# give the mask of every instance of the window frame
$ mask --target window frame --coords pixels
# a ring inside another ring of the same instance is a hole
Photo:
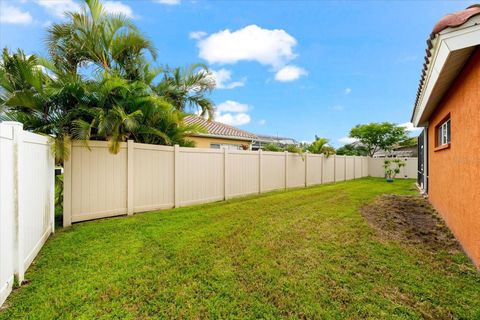
[[[451,120],[450,113],[442,119],[435,127],[435,150],[441,150],[449,148],[451,144]]]
[[[243,150],[242,146],[241,145],[224,143],[210,143],[210,148],[212,149],[221,150],[225,149],[230,150]],[[218,146],[218,148],[216,147],[213,146]]]

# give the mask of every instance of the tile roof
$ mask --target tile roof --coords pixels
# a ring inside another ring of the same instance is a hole
[[[204,128],[208,132],[205,134],[229,138],[237,138],[241,140],[250,140],[258,138],[255,134],[215,121],[207,120],[201,117],[193,115],[188,115],[184,120],[186,124],[195,124],[199,125]]]
[[[475,16],[480,14],[480,4],[475,4],[470,6],[463,10],[458,11],[454,13],[449,14],[441,18],[434,27],[431,34],[427,40],[427,45],[426,54],[424,58],[425,62],[424,62],[420,81],[416,97],[414,111],[412,115],[412,120],[420,98],[430,62],[432,54],[431,49],[432,51],[433,46],[432,41],[436,38],[439,33],[449,27],[458,27],[464,24],[470,19]]]
[[[480,14],[480,4],[470,6],[463,10],[453,13],[447,15],[441,18],[438,22],[434,27],[431,34],[437,34],[445,29],[449,27],[456,27],[461,25],[468,21],[472,17],[476,15]]]

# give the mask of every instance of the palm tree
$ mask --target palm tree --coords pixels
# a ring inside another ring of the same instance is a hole
[[[330,140],[316,136],[315,137],[315,141],[310,144],[307,148],[308,151],[315,154],[323,154],[328,157],[329,156],[335,154],[335,149],[328,144]]]
[[[201,64],[193,64],[185,68],[175,68],[171,70],[166,70],[162,79],[157,85],[153,87],[155,92],[160,96],[162,96],[174,106],[178,110],[184,112],[199,111],[201,116],[208,116],[209,120],[213,118],[215,109],[212,101],[205,96],[215,88],[215,82],[205,65]]]
[[[82,105],[86,103],[86,95],[85,84],[81,78],[74,74],[50,74],[45,71],[41,60],[34,55],[26,56],[23,51],[19,50],[14,54],[10,54],[7,49],[4,49],[0,65],[0,109],[4,110],[0,120],[9,120],[21,122],[26,130],[49,135],[52,139],[57,162],[68,156],[67,152],[70,141],[70,135],[72,127],[72,122],[85,112]]]
[[[119,73],[127,79],[140,79],[146,63],[145,55],[148,51],[154,60],[158,55],[151,41],[141,34],[134,24],[124,14],[114,14],[106,12],[100,0],[86,0],[82,12],[70,12],[65,14],[70,20],[66,22],[52,25],[48,30],[48,35],[46,42],[51,57],[57,67],[76,74],[78,68],[91,63],[103,71],[114,71]]]
[[[205,95],[213,89],[215,84],[204,65],[193,65],[185,69],[162,70],[151,66],[146,57],[147,51],[155,60],[156,51],[149,40],[142,35],[131,21],[121,14],[107,14],[99,0],[86,0],[82,13],[67,13],[68,22],[53,25],[48,31],[47,43],[50,58],[40,58],[33,55],[28,57],[20,50],[12,56],[5,48],[0,63],[0,119],[16,120],[22,122],[27,130],[52,136],[57,160],[61,161],[68,156],[67,152],[71,139],[109,141],[110,151],[116,153],[119,149],[120,142],[130,139],[141,142],[172,145],[173,144],[190,145],[191,141],[185,138],[188,134],[202,129],[184,124],[185,110],[197,107],[205,115],[213,116],[213,104]],[[87,77],[82,76],[78,69],[88,65],[96,66],[96,71]],[[153,85],[153,81],[162,73],[163,78],[159,85]]]

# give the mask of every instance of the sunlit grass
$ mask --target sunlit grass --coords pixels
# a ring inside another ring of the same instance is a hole
[[[480,318],[480,276],[463,253],[452,256],[445,251],[431,252],[426,248],[381,239],[359,214],[359,208],[382,193],[414,194],[413,181],[397,181],[393,183],[368,178],[354,181],[263,195],[200,206],[148,213],[76,224],[68,230],[60,230],[48,242],[26,276],[30,282],[14,292],[7,302],[8,308],[0,313],[0,319],[25,318],[39,319],[66,318],[231,318],[431,318]]]

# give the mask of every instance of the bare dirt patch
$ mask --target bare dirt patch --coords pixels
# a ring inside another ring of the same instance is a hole
[[[403,243],[420,244],[434,250],[442,249],[454,253],[461,251],[459,244],[443,221],[426,199],[419,196],[395,195],[387,194],[378,197],[373,203],[363,207],[360,212],[367,220],[380,234],[384,238],[390,240],[396,240]]]

